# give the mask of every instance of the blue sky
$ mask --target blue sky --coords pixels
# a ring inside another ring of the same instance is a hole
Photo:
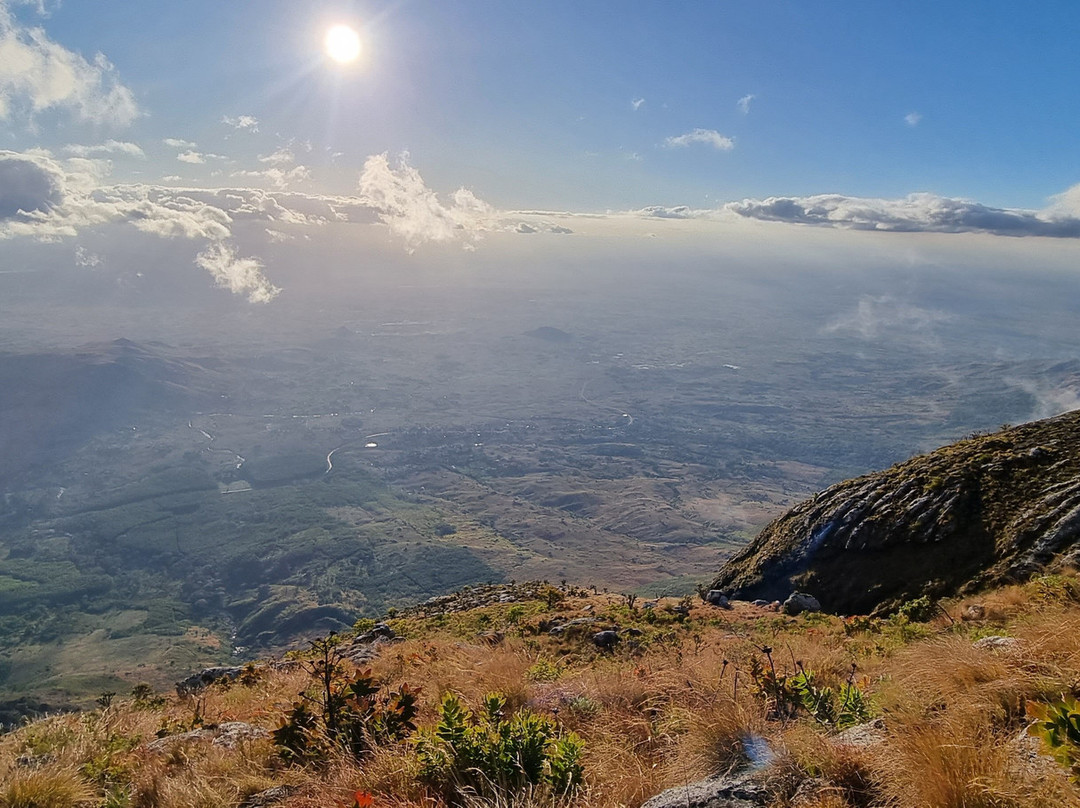
[[[52,41],[88,58],[104,53],[141,112],[129,126],[88,126],[42,114],[33,126],[12,118],[3,125],[9,148],[87,143],[111,138],[139,144],[151,159],[140,163],[113,159],[115,176],[153,181],[167,175],[209,185],[208,171],[177,163],[162,139],[183,139],[256,170],[257,156],[302,143],[316,185],[341,194],[354,189],[354,176],[369,153],[406,151],[434,187],[466,186],[500,207],[588,210],[686,204],[697,208],[740,198],[827,193],[894,198],[921,190],[1006,207],[1042,208],[1048,197],[1080,181],[1079,4],[1068,2],[893,3],[727,2],[686,3],[453,0],[376,3],[217,2],[151,3],[122,0],[67,0],[58,4],[12,6],[21,25],[43,28]],[[324,28],[337,19],[354,23],[366,42],[362,63],[341,70],[319,52]],[[725,150],[703,141],[672,147],[669,140],[699,130],[714,132],[734,144]],[[259,120],[259,132],[242,137],[220,122],[244,114]]]
[[[284,0],[152,2],[137,0],[0,0],[0,245],[18,239],[67,244],[76,268],[108,265],[88,236],[129,230],[191,244],[192,262],[241,299],[266,304],[279,294],[264,258],[286,240],[331,238],[339,225],[373,226],[411,254],[437,244],[472,250],[492,235],[579,236],[582,249],[589,216],[621,217],[609,234],[718,240],[792,239],[813,229],[1032,238],[1046,256],[1080,237],[1080,47],[1080,4],[1073,2],[865,2],[854,4],[768,0],[698,3],[469,0]],[[326,54],[323,37],[334,23],[354,26],[364,45],[360,60],[343,66]]]

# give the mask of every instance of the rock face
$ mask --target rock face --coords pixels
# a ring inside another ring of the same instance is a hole
[[[767,526],[747,549],[727,563],[711,586],[742,599],[784,599],[795,589],[815,595],[825,610],[843,613],[862,613],[886,609],[920,595],[946,596],[988,584],[1026,578],[1055,562],[1077,563],[1080,551],[1080,410],[1060,416],[966,439],[876,473],[839,483],[807,500]]]

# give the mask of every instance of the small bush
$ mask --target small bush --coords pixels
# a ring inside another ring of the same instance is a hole
[[[380,695],[380,687],[368,669],[350,677],[345,673],[343,657],[332,639],[313,643],[315,657],[307,666],[317,686],[302,695],[286,715],[281,726],[272,732],[272,738],[284,760],[297,763],[324,762],[329,753],[328,745],[337,745],[359,759],[375,745],[402,739],[415,730],[414,719],[418,710],[416,702],[420,689],[403,684],[396,690]]]
[[[1028,734],[1039,738],[1051,756],[1070,771],[1071,777],[1075,782],[1080,782],[1080,705],[1073,696],[1068,696],[1056,704],[1027,703],[1027,713],[1036,719],[1028,729]]]
[[[900,605],[896,612],[897,616],[905,619],[909,622],[916,623],[925,623],[932,619],[938,609],[936,605],[928,596],[923,596],[918,598],[907,601]]]
[[[800,709],[804,710],[820,723],[839,730],[868,721],[874,712],[870,700],[854,682],[854,665],[851,677],[838,688],[818,687],[814,673],[797,663],[798,670],[794,675],[777,674],[770,655],[766,653],[768,667],[756,658],[752,660],[751,669],[755,695],[764,703],[768,718],[783,719],[794,717]]]
[[[422,778],[445,795],[518,792],[537,787],[546,787],[556,794],[565,794],[579,785],[583,774],[581,758],[585,743],[573,733],[559,734],[555,721],[527,710],[520,710],[507,719],[504,715],[505,699],[499,694],[489,694],[479,715],[473,715],[453,693],[446,693],[440,708],[440,719],[434,730],[422,730],[417,736],[417,753],[420,761]]]
[[[545,659],[540,659],[527,670],[526,674],[527,678],[534,682],[552,682],[557,680],[563,675],[563,668],[561,664]]]

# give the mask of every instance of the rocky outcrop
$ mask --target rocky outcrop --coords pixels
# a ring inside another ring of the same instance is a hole
[[[742,599],[784,600],[795,589],[812,594],[827,611],[856,614],[886,609],[919,595],[945,596],[993,583],[1021,580],[1053,563],[1077,563],[1080,551],[1080,410],[991,434],[975,436],[878,472],[837,484],[797,506],[767,526],[747,549],[726,564],[711,587]]]
[[[666,790],[645,802],[640,808],[765,808],[775,796],[768,783],[769,772],[750,768],[734,774],[719,775]]]

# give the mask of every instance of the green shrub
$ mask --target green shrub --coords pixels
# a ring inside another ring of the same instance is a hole
[[[526,676],[530,681],[537,682],[552,682],[557,680],[563,675],[563,667],[560,663],[541,658],[528,669]]]
[[[330,745],[336,745],[359,759],[374,746],[402,739],[415,730],[416,702],[420,689],[403,684],[396,690],[380,694],[381,689],[369,670],[358,672],[351,677],[346,674],[344,659],[333,638],[311,643],[316,656],[306,664],[316,683],[310,691],[302,694],[285,716],[282,725],[272,732],[272,738],[282,758],[294,763],[318,763],[326,760]]]
[[[896,615],[907,620],[909,622],[920,623],[927,622],[933,617],[937,610],[936,604],[927,596],[923,596],[904,602],[897,610]]]
[[[487,695],[480,715],[473,715],[453,693],[446,693],[440,708],[440,719],[434,730],[422,730],[417,737],[417,753],[420,761],[422,778],[447,796],[496,792],[509,793],[536,787],[546,787],[556,794],[565,794],[580,784],[583,773],[581,758],[585,743],[573,733],[560,734],[554,720],[527,710],[520,710],[508,718],[504,716],[505,698],[497,694]]]
[[[869,699],[854,682],[854,665],[851,677],[836,689],[818,686],[813,672],[803,667],[801,662],[797,663],[798,671],[792,675],[777,674],[770,655],[766,653],[768,668],[756,658],[752,661],[751,674],[755,687],[755,694],[765,703],[767,716],[774,719],[782,719],[794,717],[800,709],[804,710],[820,723],[831,728],[844,729],[867,721],[873,716],[873,708]]]
[[[1048,752],[1063,766],[1070,770],[1072,779],[1076,782],[1080,782],[1080,705],[1074,697],[1067,696],[1055,704],[1027,703],[1027,714],[1037,719],[1028,727],[1028,734],[1040,738]]]

